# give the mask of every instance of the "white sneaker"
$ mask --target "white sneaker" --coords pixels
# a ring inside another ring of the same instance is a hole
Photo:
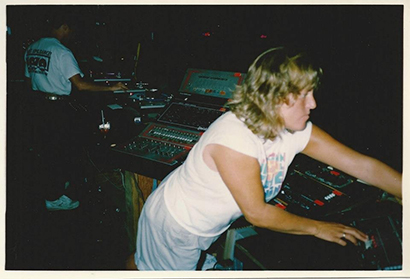
[[[60,198],[54,201],[51,201],[45,200],[45,203],[47,210],[52,211],[65,210],[69,210],[76,209],[79,205],[80,204],[79,201],[74,201],[65,195],[62,195]]]

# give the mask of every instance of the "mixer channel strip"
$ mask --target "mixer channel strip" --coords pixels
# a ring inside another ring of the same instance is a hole
[[[115,151],[139,157],[169,165],[174,165],[184,160],[191,149],[201,136],[203,132],[196,131],[192,131],[156,123],[149,123],[149,124],[140,135],[128,142],[117,146],[112,149]]]
[[[165,124],[181,126],[182,127],[193,130],[204,131],[220,116],[225,113],[226,109],[224,108],[214,108],[197,105],[193,104],[174,102],[169,105],[158,119],[158,121]]]

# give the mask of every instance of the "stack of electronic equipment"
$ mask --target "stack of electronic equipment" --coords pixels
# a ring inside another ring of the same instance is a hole
[[[245,78],[245,74],[236,72],[231,72],[196,69],[188,69],[181,84],[178,96],[168,103],[162,112],[155,121],[147,123],[146,127],[138,136],[127,142],[117,145],[111,150],[170,166],[176,166],[182,163],[191,149],[199,139],[204,131],[220,116],[226,111],[225,105],[231,97],[236,86],[241,84]]]

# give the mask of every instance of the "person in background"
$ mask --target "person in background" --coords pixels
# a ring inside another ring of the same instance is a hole
[[[84,76],[71,50],[66,46],[74,34],[78,18],[62,9],[51,17],[48,21],[50,35],[35,42],[29,46],[24,56],[25,62],[25,75],[29,89],[30,104],[33,110],[32,121],[36,128],[33,136],[36,140],[41,163],[41,168],[45,173],[46,178],[42,181],[46,184],[40,186],[44,189],[45,205],[48,210],[70,210],[78,207],[80,203],[67,196],[67,188],[73,189],[74,184],[79,184],[80,164],[78,160],[81,149],[81,119],[72,103],[70,96],[73,90],[84,91],[104,91],[127,90],[126,86],[120,82],[111,86],[98,85],[84,80]]]
[[[400,198],[402,194],[402,174],[380,161],[357,152],[342,144],[309,121],[309,113],[317,106],[314,95],[322,70],[315,67],[303,53],[293,54],[283,47],[268,50],[257,57],[249,69],[244,83],[236,89],[229,104],[230,109],[210,126],[190,152],[185,162],[165,178],[157,189],[149,196],[139,219],[136,252],[129,257],[128,268],[143,270],[195,270],[202,251],[206,249],[242,215],[255,226],[289,234],[309,235],[344,246],[349,242],[357,245],[358,241],[366,241],[368,236],[355,228],[341,224],[314,220],[295,215],[272,205],[267,202],[278,194],[288,168],[296,154],[301,153],[330,165]]]

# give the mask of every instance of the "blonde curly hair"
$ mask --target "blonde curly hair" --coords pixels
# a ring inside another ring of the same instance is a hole
[[[319,83],[319,78],[322,73],[321,68],[315,68],[304,53],[300,53],[290,56],[285,48],[280,47],[270,49],[259,55],[251,65],[246,76],[244,83],[235,89],[232,99],[228,104],[231,110],[238,118],[242,120],[253,133],[265,139],[275,139],[284,128],[284,122],[279,113],[280,106],[284,103],[288,103],[288,98],[289,94],[299,95],[301,91],[305,89],[309,91],[318,87]]]

